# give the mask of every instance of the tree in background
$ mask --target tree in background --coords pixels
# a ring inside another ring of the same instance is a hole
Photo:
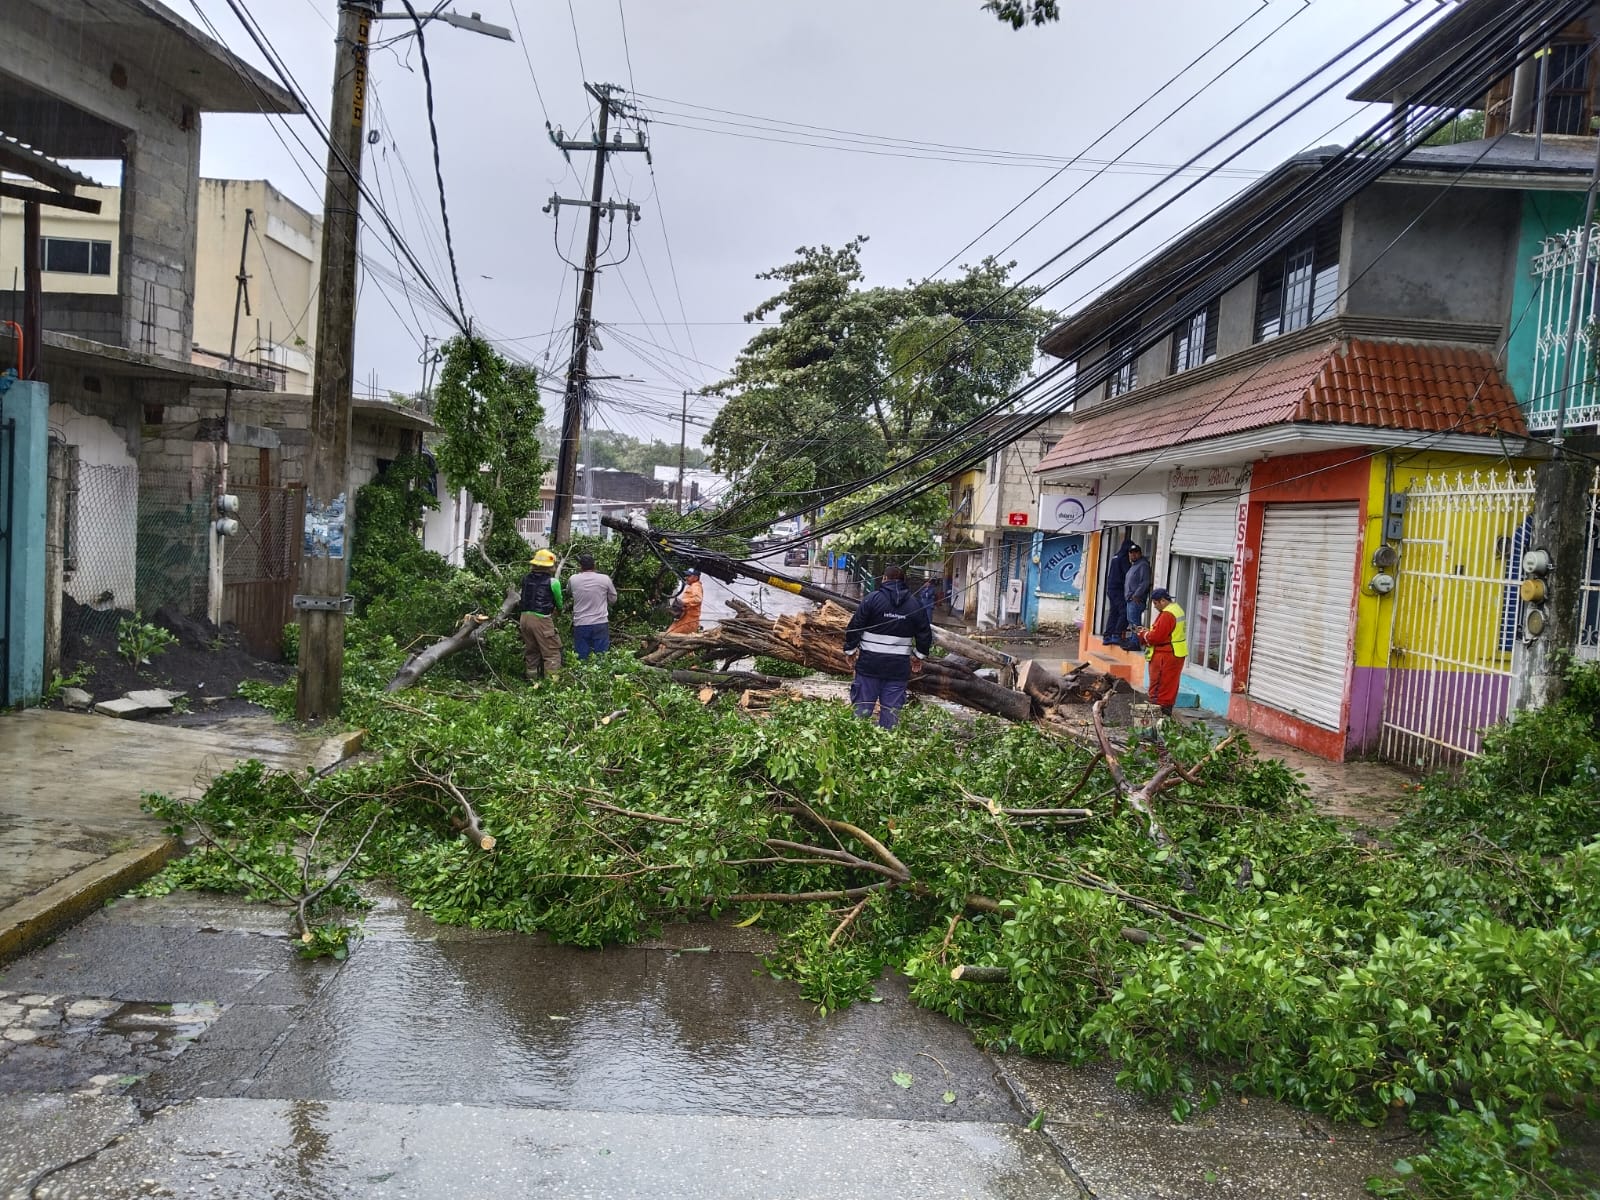
[[[496,563],[509,564],[527,556],[528,545],[516,531],[516,521],[540,506],[540,487],[548,464],[540,454],[539,427],[543,414],[534,368],[509,362],[489,345],[474,337],[458,336],[442,346],[443,366],[435,393],[434,419],[442,435],[433,453],[450,487],[465,490],[488,513],[488,528],[481,545]]]
[[[865,236],[839,247],[801,247],[794,261],[757,276],[785,286],[745,318],[754,321],[778,314],[776,323],[756,333],[737,357],[732,376],[714,388],[729,398],[706,436],[715,468],[733,476],[747,523],[812,504],[907,457],[979,415],[1028,374],[1039,338],[1056,320],[1055,314],[1032,306],[1038,292],[1006,283],[1013,265],[986,259],[954,278],[912,282],[903,287],[866,287],[860,258]]]
[[[669,466],[675,469],[679,460],[679,447],[677,442],[664,441],[658,438],[647,441],[612,430],[592,430],[590,434],[592,460],[596,468],[628,471],[650,477],[657,466]],[[684,453],[686,467],[697,468],[704,466],[709,456],[699,446],[687,446]],[[556,446],[560,442],[560,431],[547,423],[538,429],[541,445]]]
[[[993,13],[1001,21],[1009,24],[1015,29],[1020,29],[1029,23],[1040,26],[1060,19],[1058,0],[986,0],[982,7],[986,11]]]

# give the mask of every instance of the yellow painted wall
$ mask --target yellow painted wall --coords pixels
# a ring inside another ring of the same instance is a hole
[[[1363,585],[1358,599],[1355,657],[1356,667],[1390,667],[1391,646],[1423,647],[1438,639],[1439,610],[1432,603],[1414,604],[1415,594],[1401,609],[1402,619],[1396,620],[1396,603],[1407,585],[1405,560],[1399,566],[1400,587],[1388,596],[1377,596],[1365,585],[1377,572],[1371,557],[1383,543],[1386,495],[1406,493],[1428,475],[1453,477],[1459,472],[1468,476],[1493,470],[1503,479],[1509,469],[1520,473],[1534,464],[1529,460],[1493,460],[1480,455],[1439,452],[1417,453],[1393,452],[1372,457],[1368,486],[1367,521],[1362,543]],[[1502,578],[1506,564],[1495,539],[1514,524],[1504,513],[1460,513],[1454,528],[1463,536],[1454,539],[1450,568],[1463,568],[1468,576]],[[1452,609],[1450,619],[1466,626],[1449,644],[1469,658],[1480,652],[1493,656],[1501,614],[1503,588],[1485,584],[1464,589],[1463,602]],[[1409,556],[1413,567],[1425,562],[1431,548],[1414,545]]]

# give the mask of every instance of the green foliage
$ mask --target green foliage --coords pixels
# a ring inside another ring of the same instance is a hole
[[[754,668],[758,673],[778,678],[803,678],[812,673],[810,669],[800,664],[767,656],[757,656],[754,660]]]
[[[464,490],[487,510],[491,523],[484,550],[502,567],[526,558],[527,545],[515,530],[515,522],[540,505],[539,493],[547,463],[540,455],[538,428],[543,415],[535,369],[510,362],[476,337],[458,336],[443,345],[444,362],[435,394],[434,419],[443,434],[434,450],[439,465],[451,487]]]
[[[1037,339],[1054,323],[1055,315],[1033,305],[1037,291],[1007,284],[1012,265],[986,259],[954,279],[929,280],[900,287],[865,287],[861,255],[867,238],[858,236],[840,247],[801,247],[795,260],[757,276],[782,288],[747,315],[747,320],[779,319],[754,335],[740,353],[730,377],[716,387],[729,398],[705,436],[716,468],[739,478],[737,499],[751,503],[740,523],[767,521],[814,489],[839,487],[871,474],[975,417],[992,401],[1006,394],[1032,367]]]
[[[934,549],[933,534],[949,517],[948,493],[942,489],[934,489],[898,503],[892,510],[860,522],[830,540],[830,546],[852,556],[891,559],[902,562],[931,554]],[[875,502],[905,482],[903,478],[894,478],[853,492],[843,500],[829,505],[825,515],[828,520],[844,519]]]
[[[1481,110],[1464,111],[1425,141],[1426,146],[1449,145],[1480,140],[1485,136],[1486,120],[1486,113]]]
[[[133,665],[148,665],[151,658],[177,643],[178,638],[169,631],[159,626],[144,621],[141,614],[136,613],[131,617],[122,619],[117,625],[117,646],[119,655]]]
[[[612,430],[592,429],[588,435],[590,443],[589,453],[596,468],[627,471],[651,477],[656,466],[678,466],[680,449],[677,442],[658,439],[646,441]],[[686,468],[703,468],[708,460],[708,454],[697,445],[685,446],[683,460]],[[542,446],[556,447],[560,445],[561,431],[555,426],[543,423],[537,432]],[[697,409],[691,396],[691,419]]]
[[[411,690],[398,706],[380,688],[399,656],[392,642],[366,641],[347,665],[347,717],[369,730],[370,759],[324,779],[293,785],[246,766],[220,779],[195,812],[264,874],[292,872],[308,798],[334,810],[328,853],[350,846],[378,804],[388,806],[353,870],[394,884],[418,907],[444,922],[535,933],[585,947],[637,940],[666,921],[739,916],[778,937],[769,968],[825,1011],[868,997],[884,970],[905,971],[917,1001],[968,1024],[987,1045],[1072,1060],[1115,1059],[1124,1085],[1170,1104],[1177,1119],[1232,1092],[1266,1094],[1342,1118],[1376,1123],[1399,1113],[1433,1136],[1375,1190],[1419,1197],[1585,1195],[1560,1160],[1555,1118],[1600,1097],[1600,845],[1566,790],[1582,795],[1600,716],[1600,668],[1576,668],[1563,706],[1508,725],[1458,783],[1432,783],[1411,820],[1376,842],[1316,815],[1296,776],[1237,742],[1213,753],[1204,727],[1163,727],[1164,744],[1131,748],[1121,763],[1133,779],[1149,778],[1165,753],[1191,764],[1210,754],[1202,779],[1163,794],[1159,812],[1178,849],[1157,849],[1135,817],[1098,801],[1088,822],[1065,824],[1003,812],[1085,802],[1112,787],[1103,762],[1032,727],[961,721],[914,704],[896,732],[877,731],[840,704],[785,700],[755,721],[725,698],[709,706],[618,655],[572,667],[564,686],[464,693],[445,684]],[[486,854],[460,837],[426,773],[466,784],[496,847]],[[227,861],[204,855],[167,882],[261,890]],[[882,868],[886,861],[849,827],[869,832],[910,878],[904,883],[803,847],[842,848]],[[1005,967],[1007,983],[980,987],[950,979],[956,963]],[[1555,797],[1557,817],[1545,823],[1521,814]],[[1171,868],[1180,854],[1194,890]]]
[[[1013,29],[1021,29],[1029,23],[1039,26],[1061,19],[1058,0],[984,0],[983,9],[994,14],[1001,22],[1010,24]]]
[[[1484,754],[1468,764],[1460,782],[1441,776],[1429,782],[1406,825],[1420,833],[1486,837],[1509,850],[1558,853],[1600,837],[1600,680],[1600,669],[1575,663],[1568,668],[1568,691],[1561,701],[1543,710],[1518,714],[1513,723],[1487,731]]]
[[[47,704],[56,701],[67,688],[82,688],[93,673],[93,666],[89,664],[80,664],[78,668],[67,675],[63,675],[58,671],[52,672],[51,679],[43,694],[43,702]]]

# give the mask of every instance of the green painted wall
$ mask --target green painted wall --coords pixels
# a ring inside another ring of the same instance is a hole
[[[1522,223],[1517,256],[1515,287],[1509,319],[1512,331],[1508,345],[1506,374],[1517,398],[1526,411],[1532,404],[1534,354],[1539,332],[1539,282],[1532,273],[1531,263],[1547,237],[1563,233],[1582,222],[1585,199],[1583,193],[1561,192],[1528,192],[1524,194]]]

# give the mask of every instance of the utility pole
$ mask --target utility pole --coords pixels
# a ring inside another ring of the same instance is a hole
[[[311,443],[306,478],[306,510],[299,588],[293,604],[299,613],[300,631],[296,715],[302,722],[336,717],[340,712],[345,624],[348,551],[352,507],[348,476],[354,366],[357,243],[371,25],[378,20],[438,21],[510,41],[508,30],[444,11],[442,4],[420,20],[411,13],[382,13],[383,0],[339,0],[323,221],[315,373],[309,429]]]
[[[341,704],[349,509],[348,460],[353,384],[357,242],[360,201],[359,185],[367,98],[368,47],[372,22],[381,10],[381,0],[340,0],[325,192],[314,384],[309,429],[311,444],[306,480],[305,528],[298,594],[293,598],[300,620],[296,715],[301,722],[337,717]]]
[[[691,393],[688,389],[682,392],[683,403],[680,421],[680,448],[677,481],[677,512],[680,516],[683,512],[685,466],[686,456],[687,406]]]
[[[581,273],[574,327],[574,346],[565,389],[563,423],[550,535],[551,545],[570,541],[585,385],[588,378],[588,355],[593,333],[592,315],[601,215],[623,211],[629,222],[639,219],[638,205],[603,200],[605,167],[608,154],[622,152],[648,152],[642,132],[630,143],[623,142],[620,133],[608,142],[609,121],[614,109],[619,118],[629,115],[624,105],[612,97],[622,90],[611,84],[584,84],[587,91],[600,103],[596,135],[592,142],[566,140],[561,129],[550,132],[552,142],[565,153],[575,150],[592,151],[595,156],[590,200],[584,201],[553,196],[544,211],[557,213],[563,205],[589,208],[589,219],[584,266]]]
[[[1585,451],[1600,448],[1600,437],[1574,438],[1588,444],[1569,448],[1566,417],[1574,381],[1580,330],[1580,309],[1587,312],[1584,293],[1593,287],[1589,268],[1593,253],[1592,236],[1600,187],[1600,139],[1597,135],[1596,162],[1589,184],[1579,240],[1559,380],[1557,422],[1551,441],[1552,457],[1537,469],[1534,506],[1527,548],[1522,557],[1524,602],[1522,654],[1515,670],[1516,700],[1518,709],[1542,709],[1565,692],[1565,659],[1578,645],[1582,616],[1583,588],[1588,572],[1587,541],[1591,483],[1595,470]]]

